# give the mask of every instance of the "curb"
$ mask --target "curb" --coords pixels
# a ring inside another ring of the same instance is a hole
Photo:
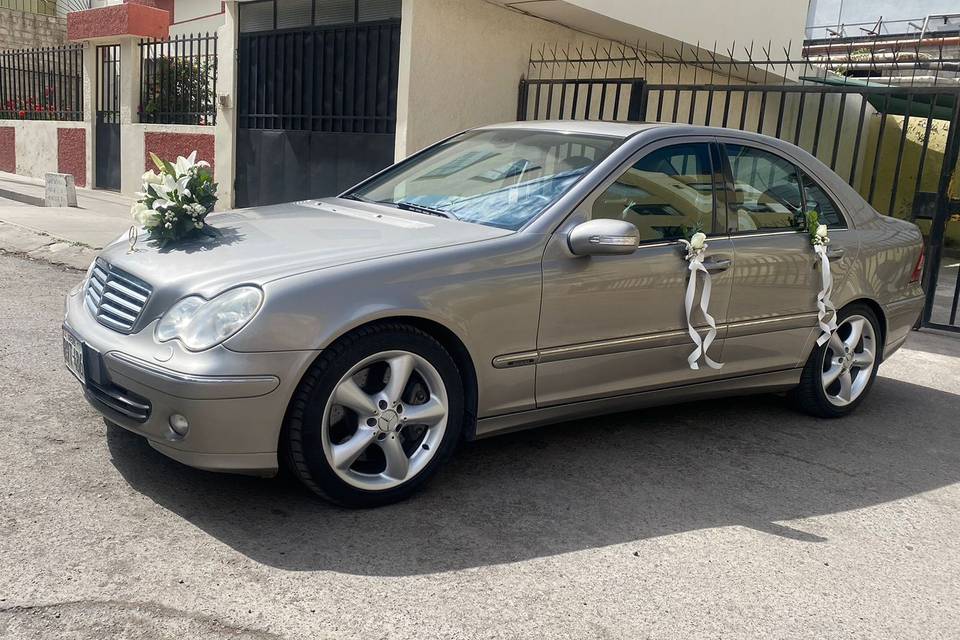
[[[7,189],[0,188],[0,197],[30,205],[41,207],[45,207],[46,205],[45,198],[23,194],[19,192]]]

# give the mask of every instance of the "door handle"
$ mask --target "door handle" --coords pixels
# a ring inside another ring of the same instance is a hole
[[[710,272],[718,272],[727,270],[732,264],[732,260],[724,258],[708,258],[702,263],[705,269]]]
[[[843,257],[845,253],[845,249],[841,247],[835,247],[833,248],[827,248],[826,254],[829,259],[839,259]]]

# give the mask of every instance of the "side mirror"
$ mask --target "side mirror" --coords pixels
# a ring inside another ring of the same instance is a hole
[[[633,224],[619,219],[594,219],[582,223],[573,228],[568,235],[568,244],[571,251],[578,256],[603,255],[627,255],[632,253],[637,249],[639,241],[639,232]]]

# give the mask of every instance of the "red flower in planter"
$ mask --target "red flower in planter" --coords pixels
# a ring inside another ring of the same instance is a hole
[[[24,119],[26,116],[26,111],[24,110],[20,110],[18,114],[19,116],[19,118]]]

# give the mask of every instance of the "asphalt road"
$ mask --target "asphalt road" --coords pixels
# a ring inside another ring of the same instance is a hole
[[[824,422],[797,414],[776,397],[739,398],[617,415],[501,437],[468,446],[425,492],[409,502],[380,510],[353,512],[334,508],[283,482],[203,473],[166,460],[133,434],[105,427],[61,364],[60,326],[63,294],[81,274],[9,256],[0,256],[0,606],[0,638],[367,638],[956,638],[960,620],[960,338],[915,333],[908,348],[883,366],[872,397],[853,418]]]

